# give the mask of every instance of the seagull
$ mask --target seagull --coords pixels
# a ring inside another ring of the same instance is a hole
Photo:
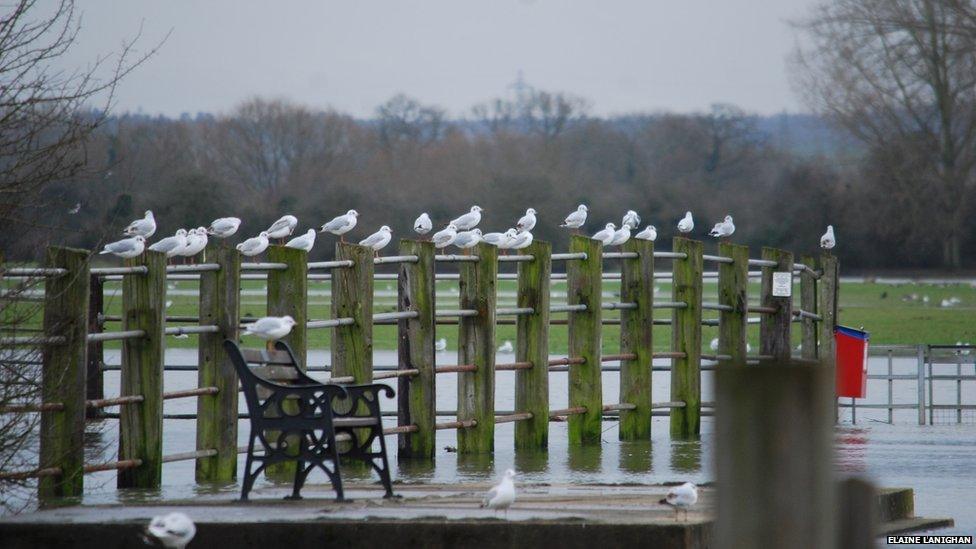
[[[711,351],[716,352],[718,351],[719,347],[719,338],[713,338],[710,343],[710,347]]]
[[[242,255],[249,257],[257,256],[265,251],[269,245],[268,232],[261,232],[258,236],[250,238],[236,245],[236,249],[240,251]]]
[[[273,341],[277,340],[289,334],[296,323],[294,319],[288,315],[280,317],[273,317],[271,316],[263,317],[252,323],[246,325],[245,329],[242,335],[252,335],[267,341],[269,350],[273,349]]]
[[[532,243],[534,238],[531,232],[525,231],[514,235],[507,244],[507,249],[515,249],[517,250],[526,248]]]
[[[514,502],[516,498],[516,493],[514,483],[515,471],[511,469],[507,469],[504,474],[501,482],[489,490],[484,496],[480,506],[483,508],[507,510]]]
[[[127,259],[139,256],[145,250],[145,237],[141,235],[137,235],[133,237],[106,244],[100,254],[112,254],[118,257]]]
[[[480,229],[477,228],[467,231],[458,232],[454,240],[453,244],[460,249],[465,250],[465,253],[469,253],[468,251],[482,241],[482,234]]]
[[[596,233],[592,237],[593,239],[598,240],[602,242],[604,246],[610,245],[615,235],[615,223],[607,223],[604,229]]]
[[[468,231],[475,228],[480,223],[483,210],[480,206],[475,205],[471,207],[470,211],[451,221],[452,224],[456,226],[459,231]]]
[[[221,238],[226,238],[235,234],[238,230],[241,223],[241,219],[234,217],[225,217],[216,219],[212,222],[207,232],[211,235]]]
[[[379,230],[368,237],[360,241],[359,245],[373,248],[374,254],[378,256],[378,252],[390,243],[392,236],[392,231],[389,226],[383,225]]]
[[[444,229],[434,234],[432,240],[436,248],[441,249],[445,248],[453,243],[457,237],[457,227],[455,224],[451,223]]]
[[[269,238],[274,239],[282,240],[286,237],[292,234],[298,223],[297,217],[290,215],[284,215],[272,224],[266,231],[268,234]]]
[[[656,240],[657,235],[657,231],[655,225],[648,225],[645,229],[633,236],[637,239],[647,240],[652,242]]]
[[[687,509],[695,504],[698,499],[698,493],[697,488],[693,483],[687,482],[679,486],[673,488],[669,490],[665,498],[659,501],[659,503],[674,506],[677,515],[678,509],[684,509],[686,519],[687,517]]]
[[[142,236],[147,238],[153,235],[156,230],[156,223],[153,214],[151,210],[146,210],[144,218],[132,221],[124,230],[123,234],[131,236]]]
[[[631,229],[630,225],[625,224],[619,229],[615,231],[609,245],[614,246],[619,246],[623,244],[629,240],[631,235]]]
[[[165,308],[170,308],[168,307],[172,306],[173,302],[172,300],[167,300],[165,303]]]
[[[587,218],[588,210],[587,205],[580,204],[577,209],[577,210],[571,213],[565,218],[564,223],[559,226],[567,228],[576,230],[583,226]]]
[[[834,230],[832,225],[828,225],[826,232],[822,235],[820,241],[820,245],[822,249],[829,250],[833,249],[836,243],[835,239]]]
[[[710,236],[727,239],[735,232],[735,226],[731,215],[726,215],[722,222],[717,223],[709,233]]]
[[[694,228],[694,223],[691,211],[687,211],[683,219],[680,220],[677,226],[679,232],[684,233],[690,233]]]
[[[175,235],[163,238],[149,246],[149,250],[165,253],[167,258],[170,258],[179,255],[180,251],[187,245],[187,231],[182,228],[176,231]]]
[[[503,344],[498,348],[497,353],[512,353],[514,349],[512,342],[509,340],[505,340]]]
[[[490,233],[482,234],[482,241],[489,244],[494,246],[499,247],[509,239],[508,233],[492,232]]]
[[[533,208],[527,208],[525,215],[520,218],[516,225],[518,232],[531,231],[535,226],[537,221],[536,217],[537,211]]]
[[[353,229],[357,225],[358,212],[355,210],[349,210],[346,214],[337,216],[327,223],[323,225],[320,232],[328,232],[340,236],[340,240],[344,243],[344,234]]]
[[[183,549],[194,538],[196,531],[193,521],[185,514],[178,512],[174,512],[167,515],[154,517],[146,529],[146,533],[165,547],[171,549]]]
[[[519,240],[529,237],[521,236],[525,233],[518,233],[516,229],[510,227],[503,235],[503,237],[497,245],[498,249],[505,250],[511,249]]]
[[[80,210],[81,208],[81,204],[82,203],[78,202],[70,209],[69,209],[67,213],[71,215],[77,214]]]
[[[446,338],[439,338],[435,343],[435,350],[439,352],[439,351],[443,351],[446,350],[447,346],[447,342]]]
[[[429,215],[425,212],[420,215],[415,221],[413,227],[414,227],[414,231],[420,235],[427,235],[432,228],[432,223]]]
[[[632,230],[637,228],[641,222],[641,218],[636,212],[632,210],[628,210],[622,219],[622,226],[629,226]]]
[[[306,233],[290,240],[285,245],[286,247],[293,248],[310,252],[314,245],[316,236],[316,231],[313,229],[309,229]]]
[[[191,259],[207,247],[208,240],[207,233],[204,227],[190,230],[186,238],[186,245],[181,249],[176,254]]]

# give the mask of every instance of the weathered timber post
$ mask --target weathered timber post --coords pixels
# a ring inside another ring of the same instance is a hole
[[[838,281],[839,271],[838,259],[827,251],[820,258],[821,277],[818,295],[819,301],[818,313],[821,317],[819,344],[819,356],[824,363],[833,365],[835,359],[834,338],[833,331],[838,322],[837,310],[839,287]]]
[[[840,482],[839,491],[840,504],[838,505],[837,518],[839,529],[839,538],[837,546],[840,549],[871,549],[875,547],[875,539],[877,535],[878,509],[878,498],[874,485],[869,481],[859,478],[847,478]]]
[[[398,438],[398,458],[434,458],[436,445],[435,416],[435,281],[434,244],[428,241],[400,240],[400,255],[416,255],[419,260],[415,263],[404,262],[400,264],[398,279],[398,311],[416,311],[417,318],[402,319],[398,321],[398,369],[417,369],[419,374],[412,376],[403,376],[398,379],[398,424],[403,425],[417,425],[417,432],[401,433]]]
[[[584,305],[586,310],[568,312],[568,345],[570,358],[582,359],[582,363],[570,363],[569,368],[568,401],[570,407],[585,407],[586,413],[570,415],[568,419],[568,438],[570,444],[597,444],[601,441],[602,423],[602,373],[601,369],[602,303],[602,243],[585,236],[573,235],[570,242],[569,253],[585,253],[587,258],[567,261],[567,304],[572,305]]]
[[[635,409],[619,411],[619,440],[649,440],[651,432],[651,425],[653,340],[652,336],[654,289],[654,242],[645,240],[632,239],[624,244],[622,251],[639,254],[635,259],[621,259],[621,303],[636,303],[637,309],[621,309],[620,354],[625,355],[635,355],[633,359],[622,359],[620,363],[619,402],[635,405]]]
[[[199,321],[201,325],[216,325],[220,330],[216,333],[203,333],[199,335],[198,369],[198,387],[217,387],[218,393],[211,395],[203,395],[197,398],[197,439],[196,446],[198,450],[215,449],[218,454],[196,460],[196,481],[229,481],[236,478],[238,418],[238,378],[233,364],[222,348],[224,339],[237,341],[239,337],[239,309],[241,256],[238,251],[222,242],[210,242],[205,253],[205,262],[217,263],[221,270],[200,272]]]
[[[140,330],[146,332],[144,337],[124,339],[122,345],[121,378],[120,395],[125,396],[143,395],[141,402],[120,406],[119,460],[139,459],[143,462],[139,467],[119,470],[117,481],[118,488],[158,488],[161,483],[162,462],[163,386],[165,339],[166,257],[164,253],[146,250],[141,256],[126,262],[130,266],[145,265],[147,274],[130,274],[123,277],[123,292],[122,301],[123,331]]]
[[[533,314],[517,316],[516,362],[530,362],[533,367],[516,371],[515,411],[520,412],[529,412],[533,414],[532,419],[515,422],[515,449],[533,449],[546,450],[548,445],[549,407],[548,376],[548,354],[550,306],[551,243],[536,240],[521,253],[535,257],[532,261],[518,263],[518,287],[517,308],[533,308]]]
[[[372,383],[373,369],[372,317],[373,311],[373,275],[374,271],[373,250],[369,247],[341,242],[336,244],[336,260],[352,260],[352,266],[333,269],[332,278],[332,310],[333,318],[353,318],[353,324],[334,327],[332,342],[332,377],[341,377],[352,376],[356,384]]]
[[[812,318],[804,317],[801,321],[802,332],[801,351],[802,358],[809,359],[818,359],[818,330],[817,321]],[[805,311],[815,313],[818,305],[817,292],[817,280],[809,271],[803,270],[800,274],[800,308]],[[800,262],[815,271],[817,267],[816,259],[811,256],[803,256]]]
[[[460,279],[459,283],[460,309],[477,310],[477,316],[459,318],[459,341],[458,364],[474,364],[476,371],[458,373],[458,421],[475,420],[478,424],[472,428],[458,429],[458,452],[471,454],[492,452],[494,440],[495,317],[496,302],[497,247],[481,242],[473,250],[480,259],[476,262],[467,261],[459,263]]]
[[[104,378],[102,369],[104,358],[104,344],[100,341],[95,341],[88,344],[86,384],[86,399],[95,400],[104,398]],[[97,333],[102,331],[102,316],[104,312],[104,281],[99,275],[91,275],[89,286],[88,333]],[[92,408],[86,410],[86,416],[91,419],[101,416],[101,408]]]
[[[701,363],[701,341],[703,246],[702,242],[676,236],[673,240],[673,252],[687,255],[684,259],[679,258],[673,259],[673,302],[685,304],[672,310],[672,351],[684,354],[679,358],[672,359],[671,383],[671,401],[683,402],[685,406],[670,409],[670,432],[672,436],[685,436],[698,435],[700,431],[701,385],[700,373]]]
[[[289,335],[282,339],[290,345],[300,363],[300,368],[307,369],[307,252],[298,249],[277,245],[269,247],[267,253],[268,261],[274,263],[284,263],[287,267],[283,270],[268,270],[267,291],[267,315],[272,316],[290,315],[296,322]]]
[[[831,397],[834,380],[829,369],[818,365],[766,362],[759,365],[718,368],[716,372],[716,426],[717,522],[713,540],[718,548],[767,547],[822,548],[835,547],[837,506],[832,459],[832,423]]]
[[[793,254],[779,249],[764,247],[762,253],[762,259],[777,262],[775,267],[762,266],[761,307],[775,309],[773,313],[760,313],[760,355],[772,356],[772,360],[782,362],[791,358],[792,289]],[[783,274],[789,278],[789,283],[780,285],[773,283],[778,274]],[[782,286],[780,289],[788,295],[774,296],[774,286]]]
[[[745,246],[722,242],[719,246],[719,256],[732,258],[733,263],[719,263],[718,294],[719,304],[731,307],[731,311],[724,310],[719,312],[719,354],[730,356],[729,364],[745,364],[747,350],[747,309],[748,305],[747,294],[749,248]]]
[[[41,477],[38,481],[38,496],[42,504],[60,497],[80,497],[83,493],[84,441],[86,398],[87,321],[89,272],[88,251],[50,246],[47,251],[46,267],[61,268],[67,271],[63,276],[45,278],[44,337],[64,337],[64,344],[43,346],[42,361],[41,402],[62,403],[63,409],[41,413],[40,428],[39,469],[60,467],[61,475]]]

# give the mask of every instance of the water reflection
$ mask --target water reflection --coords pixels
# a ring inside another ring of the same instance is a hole
[[[428,481],[434,477],[436,463],[434,460],[419,458],[401,458],[396,461],[395,465],[397,472],[397,477],[411,479],[411,481]]]
[[[459,453],[457,456],[457,471],[462,475],[479,478],[492,477],[495,473],[494,455],[485,453],[471,454],[463,454]]]
[[[624,471],[640,474],[652,472],[653,456],[652,448],[653,444],[649,439],[645,441],[619,441],[619,468]]]
[[[580,445],[570,444],[568,447],[568,466],[570,470],[577,472],[600,472],[602,459],[602,446],[598,445]]]
[[[835,465],[838,471],[846,473],[860,473],[867,470],[867,446],[869,442],[869,431],[864,428],[838,428],[835,433],[835,446],[836,450]]]
[[[534,450],[523,449],[515,451],[514,460],[515,469],[520,473],[544,473],[548,472],[549,466],[549,453],[544,451]]]
[[[671,467],[675,472],[690,473],[698,473],[701,469],[701,462],[702,446],[700,438],[675,440],[671,443]]]

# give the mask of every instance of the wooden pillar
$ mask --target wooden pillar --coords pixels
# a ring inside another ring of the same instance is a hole
[[[717,492],[716,527],[712,538],[718,548],[765,547],[826,548],[835,547],[837,505],[832,460],[833,444],[831,398],[834,380],[830,370],[816,365],[768,362],[759,365],[718,368],[716,372],[716,484],[722,487]]]
[[[356,384],[371,383],[373,374],[372,361],[373,350],[372,335],[374,252],[370,247],[340,242],[336,244],[336,260],[352,260],[353,266],[332,269],[332,310],[333,318],[353,317],[353,324],[334,327],[332,341],[332,377],[352,376]]]
[[[674,358],[672,362],[671,381],[671,401],[683,402],[686,406],[670,410],[670,434],[679,437],[700,434],[701,382],[700,376],[701,348],[703,246],[702,242],[676,236],[673,240],[673,252],[686,254],[686,259],[673,259],[673,301],[686,304],[672,311],[672,351],[683,354],[683,358]]]
[[[532,419],[515,422],[515,449],[548,449],[549,403],[548,376],[551,258],[551,243],[536,240],[521,253],[534,256],[534,261],[518,263],[518,287],[517,308],[533,308],[534,314],[517,316],[516,361],[532,363],[532,368],[516,371],[515,411],[520,412],[529,412],[533,414]]]
[[[838,511],[839,538],[837,547],[841,549],[872,549],[876,547],[875,540],[878,534],[877,530],[879,514],[877,493],[872,483],[866,480],[854,477],[841,480],[839,487],[839,493],[840,503]]]
[[[398,283],[398,311],[417,311],[418,317],[398,320],[398,369],[415,369],[419,371],[418,375],[398,378],[398,425],[417,425],[417,432],[399,434],[398,459],[413,458],[434,459],[436,445],[435,376],[435,249],[432,242],[426,241],[400,240],[400,255],[417,255],[419,260],[415,263],[400,263]]]
[[[458,452],[471,454],[492,452],[494,440],[495,322],[497,265],[497,247],[480,242],[473,251],[481,259],[476,262],[463,262],[459,264],[460,277],[459,288],[461,309],[472,309],[477,311],[477,316],[460,318],[458,364],[474,364],[478,370],[472,372],[462,372],[458,374],[458,421],[476,420],[476,427],[458,430]]]
[[[818,359],[818,324],[814,319],[803,317],[801,321],[802,332],[801,351],[801,357],[807,359]],[[816,313],[818,304],[817,293],[817,281],[810,272],[803,270],[800,274],[800,308],[806,312]],[[807,255],[802,257],[800,262],[815,271],[817,266],[815,258]]]
[[[775,313],[760,313],[760,354],[770,356],[775,361],[787,361],[791,356],[792,290],[793,254],[783,250],[765,247],[762,252],[762,259],[777,262],[775,267],[762,267],[761,306],[775,309]],[[789,279],[789,283],[780,285],[775,283],[777,273],[782,274]],[[778,289],[786,295],[774,295]]]
[[[122,303],[123,330],[145,330],[145,337],[124,339],[122,345],[121,396],[143,395],[143,402],[120,406],[119,460],[139,459],[143,461],[139,467],[120,470],[117,481],[118,488],[158,488],[161,483],[162,461],[162,438],[163,386],[165,341],[166,257],[163,253],[146,250],[141,256],[127,261],[127,266],[145,265],[148,270],[147,274],[124,275]]]
[[[238,419],[238,378],[233,364],[222,347],[225,339],[237,341],[239,337],[239,310],[241,256],[239,252],[222,241],[218,242],[211,241],[206,250],[204,262],[220,264],[220,271],[209,271],[200,273],[199,300],[200,325],[217,325],[220,331],[216,333],[199,334],[198,368],[198,387],[217,387],[217,394],[197,397],[197,450],[216,449],[217,455],[196,460],[196,481],[230,481],[236,478]]]
[[[50,246],[47,251],[46,267],[66,269],[66,275],[46,278],[43,325],[45,337],[65,337],[65,343],[56,345],[48,344],[43,346],[42,357],[41,402],[63,403],[63,410],[41,413],[40,428],[39,469],[58,467],[63,471],[59,476],[41,477],[38,481],[38,495],[41,503],[64,497],[79,497],[83,494],[84,440],[86,400],[86,374],[88,294],[89,274],[88,251]]]
[[[95,400],[104,398],[104,378],[102,369],[104,361],[104,344],[100,340],[88,344],[86,384],[86,399]],[[101,319],[104,312],[104,280],[99,276],[93,274],[90,278],[89,289],[88,324],[88,333],[97,333],[102,332],[103,323]],[[100,408],[86,409],[86,417],[95,418],[102,416]]]
[[[621,309],[620,353],[625,355],[633,354],[636,358],[620,360],[619,402],[633,404],[636,408],[629,410],[620,410],[619,425],[619,440],[649,440],[651,433],[653,340],[652,336],[654,289],[654,242],[645,240],[631,239],[623,245],[623,252],[638,253],[637,259],[622,259],[621,264],[621,303],[637,303],[637,309]]]
[[[749,250],[747,246],[738,245],[722,242],[719,246],[719,256],[732,258],[733,263],[719,263],[718,294],[719,304],[731,307],[732,311],[719,311],[719,354],[730,356],[729,364],[745,364],[747,352],[747,326],[748,322],[747,307],[748,266]]]
[[[287,265],[286,270],[268,270],[267,295],[267,315],[272,316],[291,316],[296,322],[289,335],[281,339],[290,345],[300,363],[299,366],[304,370],[307,366],[307,252],[298,249],[277,245],[269,247],[267,253],[268,261],[274,263],[283,263]]]
[[[568,400],[570,407],[586,407],[586,413],[570,415],[568,419],[568,436],[570,444],[600,444],[602,429],[602,373],[601,369],[602,301],[602,242],[584,236],[572,235],[570,243],[570,253],[585,253],[587,257],[581,260],[571,260],[567,262],[567,301],[569,305],[585,305],[587,310],[570,312],[568,321],[569,357],[583,359],[583,364],[569,364]]]
[[[837,311],[839,288],[838,278],[839,274],[839,265],[836,257],[826,251],[820,258],[821,275],[818,295],[819,301],[818,313],[821,317],[820,328],[819,349],[822,362],[833,365],[835,358],[834,340],[833,329],[839,323]]]

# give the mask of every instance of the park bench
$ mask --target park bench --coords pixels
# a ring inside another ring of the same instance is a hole
[[[319,382],[305,374],[288,344],[281,341],[275,343],[274,350],[256,349],[242,349],[233,340],[225,340],[224,346],[236,369],[246,399],[251,425],[241,499],[246,501],[255,480],[260,474],[276,464],[296,462],[293,491],[289,499],[301,499],[300,491],[309,473],[317,467],[326,473],[337,495],[337,501],[344,501],[344,495],[340,470],[340,458],[363,461],[378,473],[386,493],[384,497],[393,497],[379,401],[380,393],[392,398],[394,390],[382,384],[346,385]]]

